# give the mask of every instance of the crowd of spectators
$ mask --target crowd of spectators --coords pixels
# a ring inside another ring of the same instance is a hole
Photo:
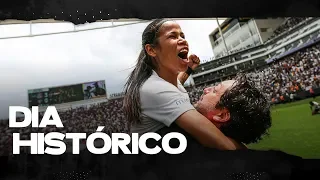
[[[320,78],[320,44],[316,44],[318,45],[297,52],[280,60],[278,60],[262,70],[258,70],[249,74],[256,82],[257,86],[265,92],[270,99],[272,101],[276,103],[288,99],[294,100],[294,96],[298,93],[302,91],[312,91],[312,89],[319,88],[320,86],[319,82]]]
[[[127,121],[125,121],[124,115],[122,111],[122,99],[116,99],[101,103],[96,104],[86,107],[80,107],[72,109],[65,111],[59,112],[59,116],[61,120],[64,127],[62,128],[57,128],[53,126],[44,128],[33,128],[30,126],[26,128],[9,128],[8,120],[0,120],[0,156],[4,155],[8,155],[12,154],[12,133],[20,133],[20,138],[25,140],[30,139],[30,133],[47,133],[51,132],[72,133],[87,133],[87,135],[95,132],[98,126],[104,126],[103,132],[109,134],[116,132],[128,133]],[[40,113],[39,120],[41,120],[44,114]]]
[[[272,63],[261,69],[249,72],[246,72],[249,77],[255,81],[256,86],[264,92],[271,102],[277,103],[288,99],[293,101],[298,93],[302,91],[312,91],[312,90],[320,87],[320,44],[301,50],[291,55],[287,56]],[[189,95],[191,99],[192,103],[195,103],[203,92],[204,86],[199,86],[197,87],[193,87],[189,89]],[[218,82],[211,84],[205,86],[210,86],[218,84]]]

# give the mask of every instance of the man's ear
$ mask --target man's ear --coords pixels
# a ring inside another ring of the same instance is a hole
[[[213,114],[212,117],[213,120],[220,123],[224,123],[230,120],[230,113],[227,109],[223,108],[225,109],[219,110],[219,112]]]
[[[150,45],[151,44],[146,44],[145,47],[145,49],[148,55],[152,57],[156,57],[156,52],[155,48]]]

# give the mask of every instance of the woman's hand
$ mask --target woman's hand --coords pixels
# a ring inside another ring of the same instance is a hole
[[[192,54],[188,57],[189,61],[188,66],[193,70],[194,70],[198,67],[200,63],[200,59],[194,54]],[[180,81],[183,86],[185,82],[188,78],[189,76],[190,75],[184,72],[180,72],[178,76],[178,80]]]
[[[199,66],[200,62],[200,61],[199,57],[194,54],[192,54],[188,57],[189,61],[188,66],[193,70],[194,70]]]

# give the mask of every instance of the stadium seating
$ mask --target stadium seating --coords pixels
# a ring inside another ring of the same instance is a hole
[[[282,101],[286,102],[298,99],[296,95],[300,92],[308,91],[312,88],[315,89],[320,88],[320,43],[310,47],[302,50],[278,60],[272,63],[265,67],[251,72],[247,72],[248,76],[254,80],[258,88],[262,90],[271,101],[278,103]],[[199,86],[197,87],[193,87],[188,89],[190,98],[194,104],[203,92],[204,86]],[[283,96],[283,100],[279,100],[281,96]],[[292,100],[290,98],[290,96],[294,96]],[[210,84],[209,86],[215,84]]]

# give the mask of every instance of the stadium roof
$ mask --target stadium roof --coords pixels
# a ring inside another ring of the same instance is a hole
[[[221,28],[225,27],[229,22],[232,22],[230,21],[234,18],[226,18],[224,22],[221,24],[220,25]],[[210,32],[210,36],[218,32],[219,30],[218,26],[211,34]]]
[[[232,20],[237,19],[237,20],[242,22],[245,21],[245,22],[253,18],[245,17],[240,17],[238,18],[226,18],[224,22],[221,24],[220,25],[221,28],[223,33],[224,33],[224,31],[228,28],[229,22],[230,24]],[[216,28],[209,36],[216,34],[219,30],[219,28]],[[266,17],[265,19],[267,19]]]
[[[30,29],[26,34],[22,35],[16,35],[12,36],[0,35],[0,39],[4,39],[19,38],[28,37],[41,36],[55,34],[69,33],[76,32],[94,30],[99,29],[112,28],[120,26],[124,26],[136,24],[141,23],[146,23],[152,21],[150,20],[144,20],[135,18],[127,19],[122,18],[122,19],[100,20],[94,21],[98,23],[100,22],[105,23],[107,23],[105,25],[97,27],[91,27],[85,28],[79,27],[79,28],[76,26],[81,26],[81,24],[73,24],[74,28],[68,30],[56,32],[36,33],[35,34],[32,30],[32,25],[37,24],[48,24],[57,23],[55,24],[62,23],[72,23],[72,22],[56,20],[54,19],[40,19],[28,21],[21,20],[9,19],[2,21],[0,21],[0,28],[1,26],[12,25],[29,25]],[[212,20],[216,18],[172,18],[170,19],[177,20]],[[217,18],[220,20],[225,20],[225,18]]]
[[[9,19],[2,21],[0,21],[0,25],[18,24],[22,24],[37,23],[65,23],[68,21],[60,20],[56,20],[52,18],[53,19],[40,19],[28,21],[24,20]],[[131,18],[130,19],[126,19],[108,20],[98,20],[95,22],[127,22],[138,21],[142,21],[141,19]]]
[[[50,19],[43,19],[29,20],[31,21],[12,19],[7,19],[3,21],[0,21],[0,25],[21,24],[28,24],[33,23],[31,24],[42,23],[65,23],[69,21],[60,20],[56,20],[53,18]],[[132,22],[147,21],[145,20],[136,18],[132,18],[124,19],[126,18],[123,18],[119,19],[101,20],[97,20],[94,22],[128,22],[129,25]],[[172,18],[170,19],[177,20],[213,20],[216,18]],[[218,18],[218,20],[224,20],[227,18]]]

